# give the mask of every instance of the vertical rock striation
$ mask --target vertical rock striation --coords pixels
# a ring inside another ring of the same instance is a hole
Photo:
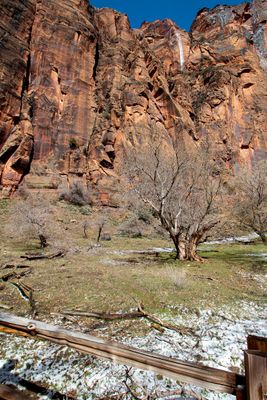
[[[123,163],[123,149],[125,145],[135,147],[149,141],[155,133],[188,152],[209,141],[209,150],[218,161],[218,165],[233,167],[238,163],[251,163],[266,156],[267,100],[266,0],[256,0],[236,6],[218,6],[213,9],[201,9],[188,33],[180,29],[169,19],[143,24],[139,29],[131,30],[127,16],[110,9],[95,9],[85,0],[12,0],[2,0],[0,7],[0,77],[0,183],[7,192],[16,189],[25,175],[29,185],[33,187],[53,187],[70,184],[73,179],[80,179],[86,184],[91,181],[105,203],[116,189],[117,167]]]

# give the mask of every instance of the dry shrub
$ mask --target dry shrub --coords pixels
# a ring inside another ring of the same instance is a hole
[[[90,205],[92,204],[92,202],[88,189],[84,188],[84,186],[79,182],[74,182],[70,188],[69,190],[62,191],[60,194],[59,198],[60,200],[64,200],[72,204],[81,206]]]
[[[15,200],[10,208],[10,216],[5,228],[7,234],[14,238],[26,241],[33,239],[38,239],[40,247],[45,247],[49,244],[47,241],[54,229],[54,221],[51,207],[48,201],[44,199],[40,194],[34,196],[27,193],[23,193],[23,197],[21,194],[21,199]]]
[[[165,273],[167,277],[173,283],[176,288],[180,288],[184,287],[186,280],[186,273],[184,269],[180,269],[177,267],[168,267],[165,271]]]
[[[120,235],[129,237],[134,238],[139,238],[143,236],[143,223],[135,217],[132,218],[122,223],[119,227],[119,233]]]

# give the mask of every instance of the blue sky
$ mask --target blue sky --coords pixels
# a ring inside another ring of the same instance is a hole
[[[201,8],[206,7],[211,8],[219,4],[236,5],[242,3],[242,0],[238,1],[232,0],[208,0],[90,0],[90,3],[96,7],[109,7],[128,15],[133,28],[138,28],[142,22],[147,21],[149,22],[158,19],[170,18],[175,21],[178,26],[188,31],[197,13]]]

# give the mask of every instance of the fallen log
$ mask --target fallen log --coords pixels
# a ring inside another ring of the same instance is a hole
[[[12,279],[19,279],[24,276],[28,275],[31,271],[33,269],[29,268],[28,270],[25,270],[18,273],[15,271],[13,271],[1,276],[0,279],[0,281],[7,282]]]
[[[60,345],[66,345],[81,352],[99,357],[108,359],[112,361],[155,372],[169,377],[182,382],[194,384],[201,387],[225,393],[236,394],[239,386],[245,384],[245,377],[230,371],[226,371],[205,366],[195,363],[186,362],[178,360],[114,342],[108,341],[101,338],[83,334],[84,333],[71,331],[35,320],[31,320],[0,312],[0,332],[2,331],[2,327],[9,328],[18,335],[26,333],[30,338],[39,338],[51,341]]]
[[[0,269],[23,269],[30,268],[30,266],[29,265],[17,264],[10,264],[6,263],[6,264],[1,265]]]
[[[58,252],[48,254],[38,253],[26,253],[26,254],[21,256],[21,258],[23,258],[29,260],[49,259],[51,259],[59,257],[63,257],[65,254],[65,252],[63,251],[56,251]]]

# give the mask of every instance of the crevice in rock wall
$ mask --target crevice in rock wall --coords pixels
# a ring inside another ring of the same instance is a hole
[[[79,31],[75,32],[74,41],[77,43],[79,43],[81,38],[81,33],[82,32]]]
[[[2,151],[0,155],[0,163],[1,163],[5,164],[15,152],[18,148],[19,147],[19,143],[15,143],[7,148],[6,151]]]
[[[96,41],[95,54],[95,61],[93,69],[93,79],[96,80],[97,72],[98,65],[100,56],[99,47],[98,41],[97,43]]]
[[[26,72],[25,76],[23,80],[22,91],[21,100],[25,91],[28,91],[29,87],[30,76],[31,66],[31,57],[30,50],[27,58],[26,71]]]

